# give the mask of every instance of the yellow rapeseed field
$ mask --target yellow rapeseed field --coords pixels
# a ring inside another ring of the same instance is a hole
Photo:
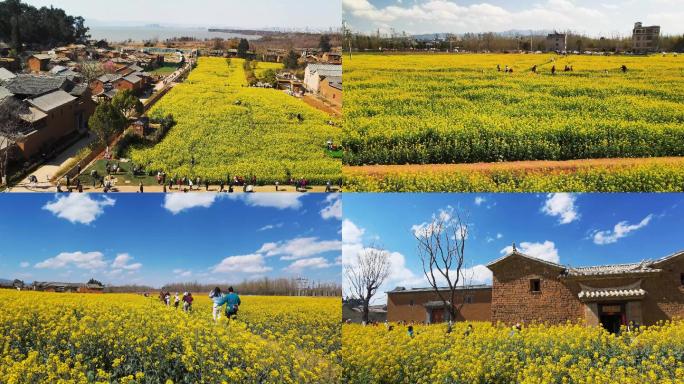
[[[340,359],[340,308],[338,298],[296,298],[244,296],[238,320],[212,322],[210,298],[197,294],[193,312],[189,314],[162,304],[157,299],[131,294],[115,294],[93,295],[6,291],[0,291],[3,309],[0,313],[0,382],[4,384],[27,383],[318,383],[338,382],[341,374]]]
[[[579,324],[549,325],[530,325],[517,332],[506,326],[475,321],[473,332],[466,335],[466,323],[456,323],[451,333],[446,333],[447,325],[415,326],[415,335],[412,339],[407,333],[407,326],[395,324],[392,331],[382,326],[343,325],[343,383],[392,383],[419,384],[456,383],[505,384],[514,383],[535,384],[570,383],[595,384],[684,383],[684,322],[678,321],[627,332],[617,336],[597,327],[586,327]]]

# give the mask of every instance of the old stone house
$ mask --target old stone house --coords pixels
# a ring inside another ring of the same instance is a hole
[[[320,82],[319,88],[319,92],[320,96],[327,100],[332,104],[336,106],[342,106],[342,78],[333,76],[322,76]]]
[[[44,54],[34,54],[27,59],[27,66],[30,71],[36,73],[47,71],[49,70],[49,66],[51,58],[51,56]]]
[[[589,325],[599,325],[616,333],[621,326],[630,324],[651,325],[659,321],[684,317],[684,250],[659,259],[633,263],[580,267],[567,266],[539,259],[516,250],[486,265],[493,273],[492,284],[464,288],[460,288],[457,303],[462,303],[461,315],[456,321],[471,320],[502,322],[510,324],[543,322],[553,324],[582,321]],[[444,304],[432,288],[420,288],[408,289],[399,287],[387,293],[388,320],[436,323],[448,320],[444,312]]]
[[[560,323],[583,320],[589,325],[601,325],[612,331],[617,331],[621,325],[636,324],[651,325],[661,320],[684,317],[684,251],[655,260],[648,260],[636,263],[583,267],[569,267],[528,256],[515,250],[509,254],[486,265],[493,273],[492,302],[491,320],[509,323],[520,322],[537,322]]]

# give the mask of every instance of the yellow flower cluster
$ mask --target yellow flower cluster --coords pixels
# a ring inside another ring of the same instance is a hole
[[[646,383],[684,383],[684,322],[676,321],[614,335],[598,327],[587,327],[580,324],[550,325],[532,325],[517,332],[506,326],[480,322],[473,323],[473,332],[466,332],[467,323],[456,323],[449,334],[445,324],[415,327],[414,338],[408,337],[406,326],[395,324],[393,331],[382,326],[343,325],[343,383],[404,383],[408,384],[459,383],[507,384],[512,383],[538,384],[557,383],[629,384]]]
[[[86,295],[32,292],[0,291],[3,309],[0,313],[0,381],[4,384],[35,383],[338,383],[341,374],[340,357],[340,319],[339,300],[319,298],[244,297],[238,320],[213,322],[209,298],[197,297],[193,312],[188,314],[162,304],[157,299],[129,294]]]
[[[288,173],[295,178],[305,178],[320,186],[329,180],[334,182],[341,177],[341,160],[330,157],[326,150],[326,143],[329,139],[339,143],[340,134],[339,121],[278,90],[248,87],[241,59],[207,58],[202,57],[185,82],[175,87],[150,110],[151,117],[163,117],[171,114],[177,123],[160,143],[151,148],[132,148],[131,159],[136,163],[146,166],[148,170],[163,170],[171,177],[176,176],[199,177],[216,181],[235,176],[257,176],[257,182],[266,184],[284,180]],[[270,65],[259,63],[258,68],[268,69]]]
[[[392,55],[359,54],[345,63],[345,105],[343,130],[344,160],[345,165],[392,164],[438,164],[548,160],[682,156],[684,144],[684,57],[662,56],[639,57],[609,56],[490,54],[430,55],[423,54]],[[506,65],[514,69],[513,73],[503,73]],[[629,68],[625,74],[620,69],[623,64]],[[573,71],[564,71],[565,66],[573,66]],[[556,75],[550,74],[553,66],[557,68]],[[537,73],[530,71],[535,64]]]

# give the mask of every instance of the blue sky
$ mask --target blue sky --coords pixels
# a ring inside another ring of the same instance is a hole
[[[92,22],[121,25],[159,23],[163,25],[216,26],[251,28],[261,28],[265,27],[326,29],[330,27],[338,28],[341,24],[341,0],[195,0],[191,1],[181,0],[119,0],[115,2],[96,0],[24,0],[25,2],[38,7],[52,5],[63,9],[72,15],[81,16]]]
[[[365,246],[375,244],[390,252],[392,274],[380,291],[385,291],[398,286],[417,287],[426,286],[413,232],[434,215],[453,215],[452,211],[460,210],[469,216],[470,230],[466,243],[466,259],[474,283],[491,283],[491,273],[483,266],[506,254],[514,241],[519,250],[536,257],[566,265],[579,266],[634,262],[659,258],[684,249],[684,195],[676,194],[443,194],[422,193],[418,194],[344,194],[343,247],[343,260],[345,264],[353,262],[355,255]],[[378,300],[384,300],[385,295],[379,295]]]
[[[405,31],[409,33],[453,33],[519,30],[571,30],[594,36],[630,35],[634,22],[641,21],[648,25],[655,24],[661,25],[662,34],[684,34],[684,0],[481,0],[343,0],[343,18],[354,29],[367,32],[379,29],[383,32],[388,32],[393,28],[398,31]]]
[[[130,194],[108,195],[82,194],[58,195],[46,194],[5,194],[0,201],[0,211],[3,219],[0,224],[0,278],[81,282],[93,277],[110,284],[136,283],[157,286],[170,282],[189,281],[212,282],[236,282],[263,276],[276,277],[303,276],[315,281],[339,282],[341,278],[341,202],[338,195],[273,193],[224,195],[198,194]]]

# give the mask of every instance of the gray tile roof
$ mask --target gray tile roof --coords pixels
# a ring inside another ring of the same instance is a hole
[[[560,264],[555,263],[524,254],[514,249],[513,251],[487,264],[486,267],[490,267],[510,257],[516,256],[524,258],[533,261],[548,265],[549,266],[560,269],[565,269],[566,267]]]
[[[607,288],[605,289],[594,290],[588,291],[580,291],[578,295],[579,299],[597,299],[620,298],[633,298],[642,297],[646,295],[646,291],[640,288],[638,289],[623,289]]]
[[[135,65],[129,65],[131,66],[127,67],[135,72],[140,72],[144,70],[143,68],[139,66],[134,64]]]
[[[29,96],[38,96],[57,89],[67,89],[70,84],[69,80],[63,76],[50,76],[32,75],[20,74],[14,78],[6,81],[4,85],[8,90],[16,95]]]
[[[51,110],[71,102],[77,98],[62,90],[58,90],[53,92],[52,92],[36,98],[27,100],[30,104],[44,112],[48,112]]]
[[[332,76],[331,77],[327,77],[326,79],[331,87],[341,90],[342,90],[342,77]]]
[[[29,107],[29,113],[27,114],[20,115],[22,119],[23,119],[28,122],[31,123],[35,122],[47,117],[47,114],[46,114],[37,108],[31,107]]]
[[[0,101],[4,100],[6,97],[10,97],[14,95],[6,88],[1,86],[0,87]]]
[[[88,88],[87,84],[76,84],[69,93],[74,96],[79,97],[85,92]]]
[[[656,273],[662,270],[650,266],[650,261],[643,261],[639,263],[618,264],[582,267],[569,267],[566,273],[569,276],[600,276],[615,275],[635,273]]]

